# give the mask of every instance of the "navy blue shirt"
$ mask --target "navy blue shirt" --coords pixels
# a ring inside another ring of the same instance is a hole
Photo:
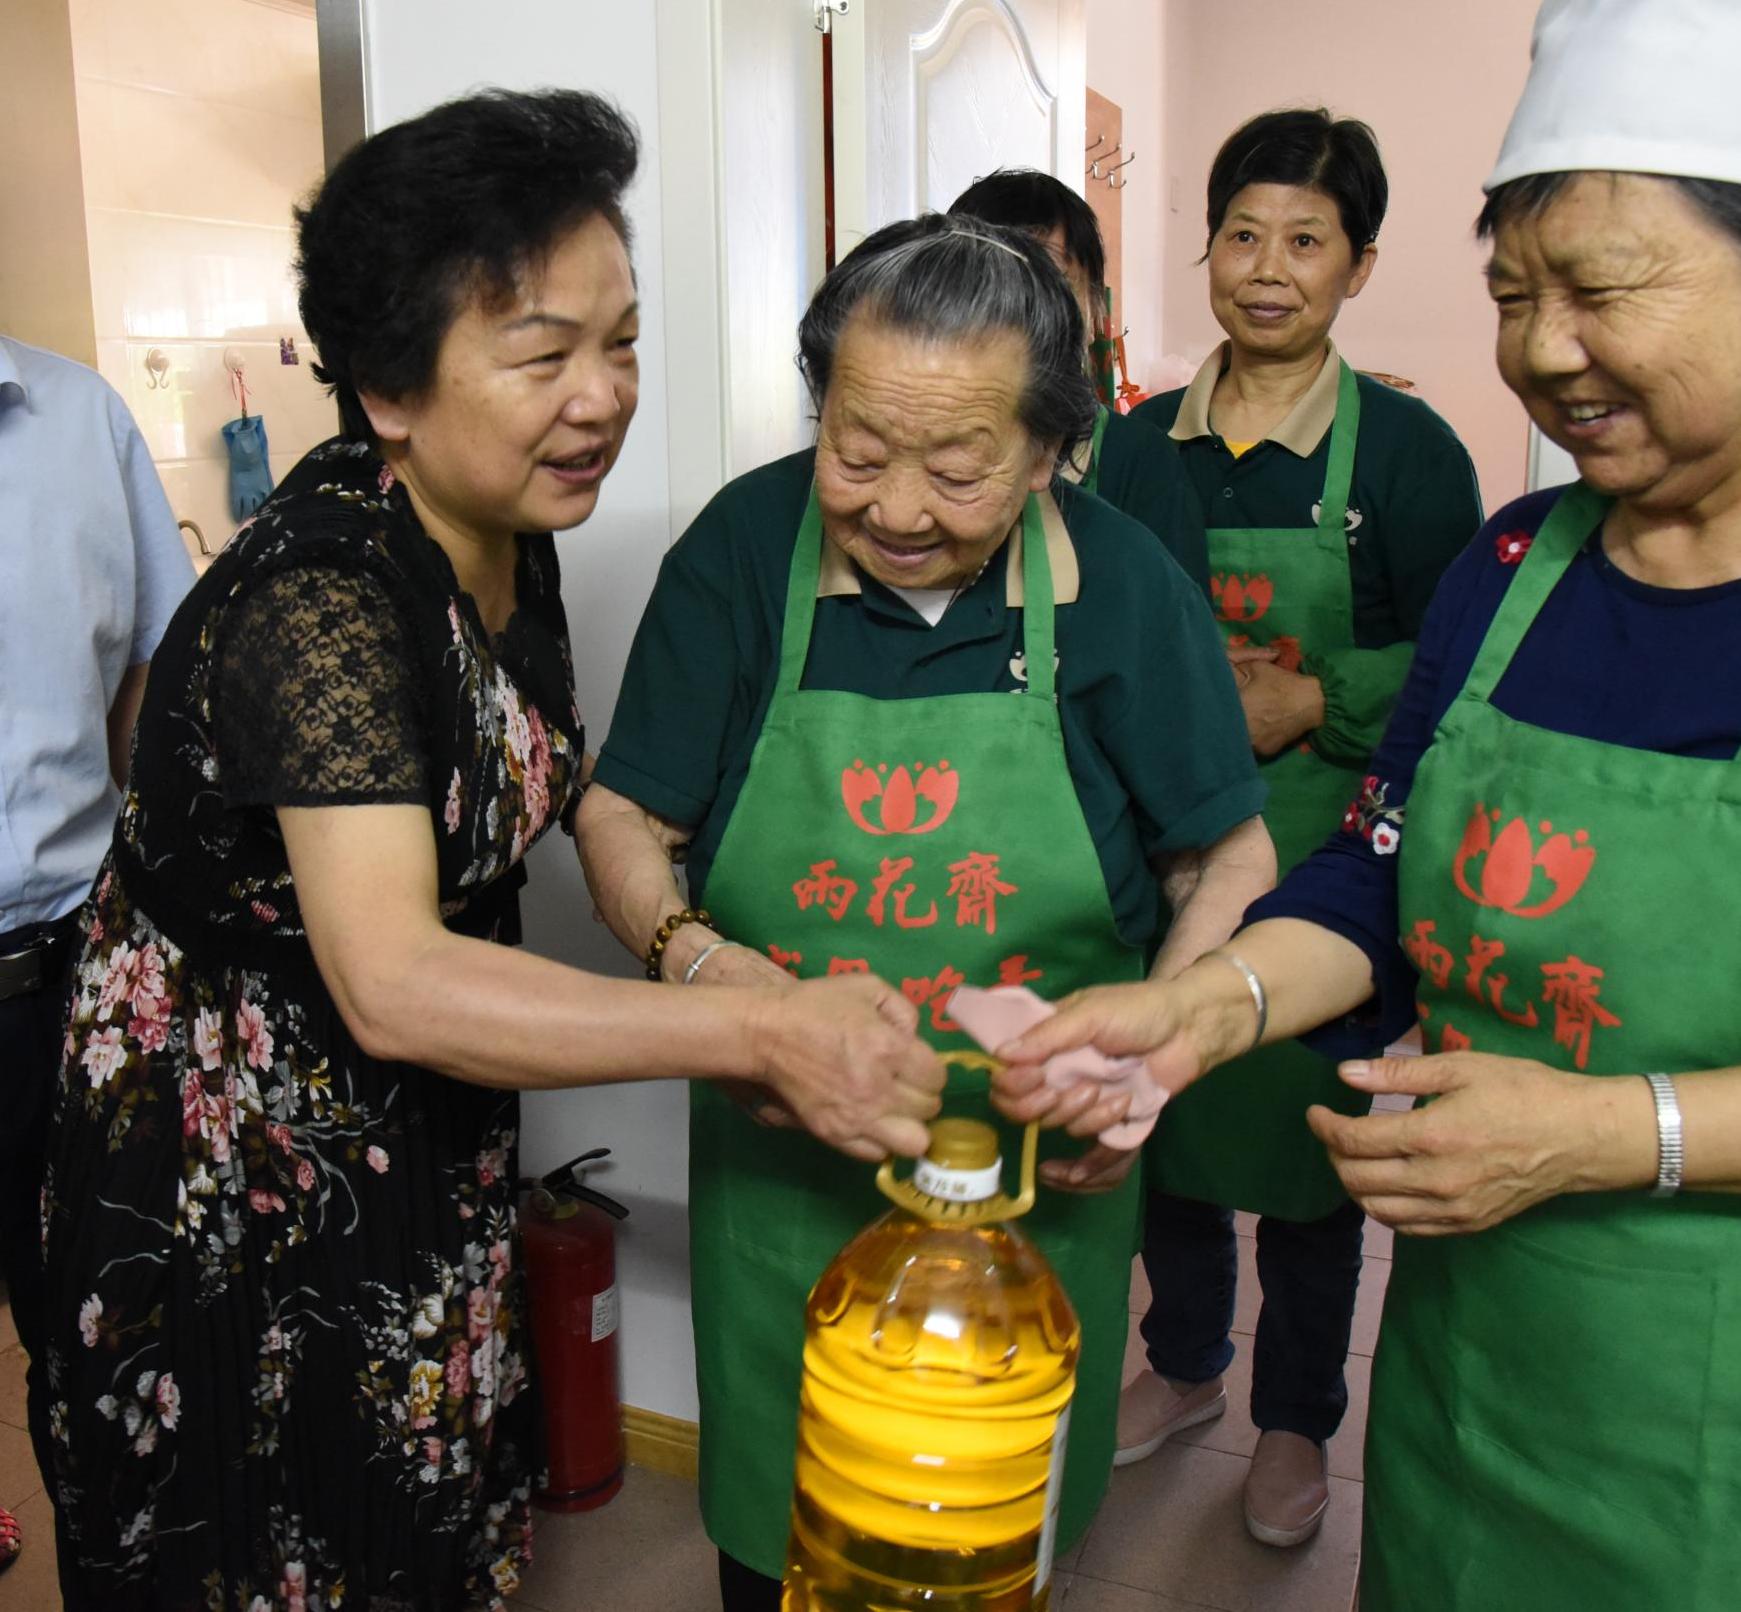
[[[1544,604],[1491,696],[1495,708],[1517,721],[1602,742],[1670,755],[1726,761],[1741,749],[1741,581],[1694,589],[1655,588],[1627,576],[1602,553],[1598,526]],[[1403,811],[1376,843],[1345,827],[1248,911],[1247,922],[1289,916],[1319,924],[1359,945],[1371,961],[1376,995],[1355,1017],[1301,1038],[1329,1057],[1359,1056],[1405,1032],[1414,1021],[1415,970],[1400,946],[1396,848],[1407,832],[1406,805],[1416,768],[1445,712],[1461,690],[1530,538],[1538,530],[1559,493],[1556,488],[1525,496],[1500,510],[1445,573],[1424,619],[1413,665],[1371,769],[1387,809]]]

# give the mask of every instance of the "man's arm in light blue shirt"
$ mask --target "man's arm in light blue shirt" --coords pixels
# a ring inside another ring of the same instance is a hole
[[[120,396],[112,396],[108,413],[111,436],[122,479],[135,556],[136,591],[133,640],[129,660],[110,707],[106,723],[110,770],[118,787],[125,788],[133,731],[143,699],[150,660],[170,619],[193,579],[191,564],[176,521],[146,443]]]

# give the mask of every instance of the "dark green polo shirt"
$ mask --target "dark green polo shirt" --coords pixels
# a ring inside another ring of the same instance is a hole
[[[1155,533],[1172,556],[1207,596],[1209,572],[1203,515],[1174,444],[1161,433],[1138,423],[1135,417],[1108,411],[1102,440],[1096,494]]]
[[[1215,625],[1202,595],[1152,536],[1103,502],[1064,485],[1055,493],[1077,559],[1078,600],[1056,606],[1057,682],[1067,764],[1101,861],[1120,934],[1132,946],[1154,942],[1160,926],[1160,896],[1148,859],[1158,851],[1206,846],[1261,810],[1265,792],[1246,742],[1243,718]],[[773,689],[789,568],[812,477],[814,453],[806,450],[740,477],[720,492],[666,556],[632,648],[610,732],[597,763],[596,781],[665,817],[696,828],[688,863],[692,897],[703,901],[707,874],[745,777]],[[1006,603],[1006,566],[1001,554],[932,628],[898,596],[860,573],[861,593],[819,598],[803,686],[894,699],[1018,689],[1021,610]]]
[[[1307,668],[1322,679],[1328,714],[1313,743],[1333,761],[1359,765],[1376,746],[1406,671],[1425,611],[1441,574],[1483,524],[1481,500],[1472,460],[1451,427],[1424,402],[1362,374],[1357,377],[1361,410],[1347,517],[1354,651],[1313,657]],[[1237,459],[1213,430],[1172,441],[1211,527],[1312,527],[1326,476],[1329,442],[1328,424],[1307,453],[1268,437]],[[1133,410],[1132,420],[1165,433],[1173,430],[1189,391],[1202,392],[1202,375],[1193,387],[1161,394]],[[1334,386],[1334,376],[1326,364],[1325,386]]]

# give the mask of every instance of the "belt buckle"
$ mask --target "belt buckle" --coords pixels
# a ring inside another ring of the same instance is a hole
[[[0,1001],[42,988],[46,977],[45,965],[49,952],[49,943],[45,940],[15,952],[0,955]]]

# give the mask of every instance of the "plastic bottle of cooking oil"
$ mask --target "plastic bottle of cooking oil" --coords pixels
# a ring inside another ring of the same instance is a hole
[[[1003,1195],[996,1132],[980,1120],[946,1119],[933,1123],[929,1150],[909,1181],[897,1181],[886,1163],[877,1181],[898,1206],[854,1238],[816,1284],[808,1304],[792,1530],[783,1602],[784,1612],[1044,1612],[1051,1602],[1051,1558],[1080,1337],[1077,1319],[1058,1279],[1037,1249],[1009,1224],[1033,1203],[1034,1130],[1025,1137],[1021,1196]]]

